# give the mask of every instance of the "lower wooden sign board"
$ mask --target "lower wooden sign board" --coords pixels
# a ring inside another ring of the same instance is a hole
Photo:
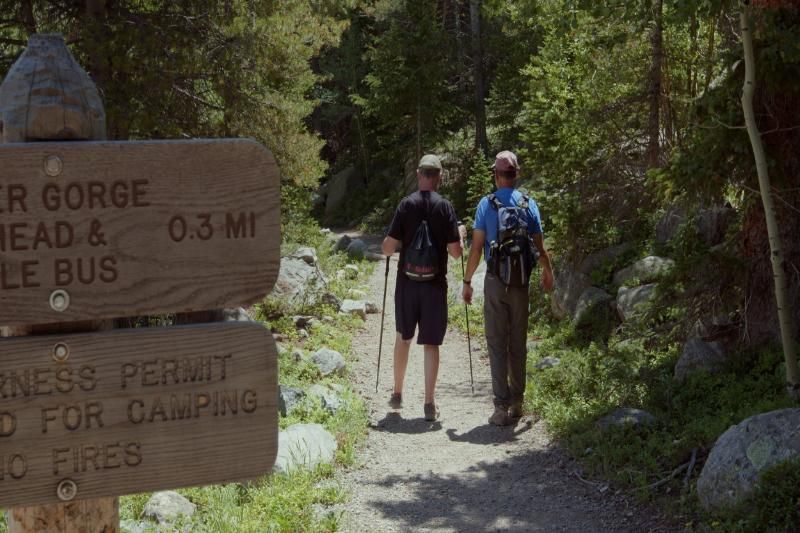
[[[0,326],[52,323],[234,307],[260,300],[274,285],[280,264],[280,178],[275,160],[265,147],[249,139],[223,139],[215,140],[117,142],[0,144]]]
[[[3,339],[0,343],[0,507],[18,507],[250,479],[270,472],[277,454],[277,363],[275,342],[265,328],[256,323],[223,323],[179,327],[123,330],[95,333]]]

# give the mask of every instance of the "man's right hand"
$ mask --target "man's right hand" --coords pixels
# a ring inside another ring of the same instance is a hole
[[[473,290],[472,286],[467,284],[462,284],[463,288],[462,289],[462,298],[468,305],[472,305]]]

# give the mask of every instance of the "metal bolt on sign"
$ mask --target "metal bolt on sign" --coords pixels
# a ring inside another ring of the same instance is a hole
[[[77,485],[73,480],[69,479],[64,479],[58,484],[57,489],[57,495],[60,500],[65,502],[73,500],[77,494],[78,489]]]
[[[53,291],[50,296],[50,305],[52,309],[59,312],[63,312],[69,307],[70,303],[70,298],[68,293],[64,290],[58,289],[60,290]]]
[[[67,344],[61,342],[54,345],[53,350],[53,358],[56,362],[61,363],[65,362],[69,356],[69,348]]]
[[[63,169],[63,162],[58,156],[54,155],[50,155],[46,157],[44,164],[44,170],[47,175],[53,177],[59,176]]]

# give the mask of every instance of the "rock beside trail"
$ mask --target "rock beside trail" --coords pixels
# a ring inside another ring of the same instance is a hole
[[[364,320],[366,320],[367,310],[367,303],[363,301],[346,299],[342,303],[340,309],[340,313],[345,314],[351,314],[356,315],[360,317]]]
[[[196,512],[196,506],[183,496],[176,492],[172,491],[163,491],[154,493],[145,505],[143,512],[143,516],[149,519],[154,520],[161,524],[173,522],[182,516],[190,517]]]
[[[224,322],[256,322],[247,312],[243,307],[239,307],[237,308],[227,309],[223,309],[223,316],[222,318]]]
[[[307,391],[309,397],[313,398],[315,397],[319,399],[322,408],[334,415],[342,406],[342,400],[338,393],[325,385],[317,384],[313,384]]]
[[[308,264],[313,266],[317,264],[318,260],[317,254],[315,249],[310,247],[301,247],[293,253],[290,257],[304,260]]]
[[[621,286],[631,280],[638,279],[640,283],[644,284],[656,281],[662,275],[669,271],[674,266],[675,262],[671,259],[654,256],[648,256],[621,270],[614,274],[613,281],[614,285]]]
[[[560,365],[561,363],[560,359],[558,358],[548,356],[543,358],[534,364],[534,368],[540,370],[544,370],[552,368]]]
[[[291,413],[293,409],[297,407],[306,394],[300,388],[288,387],[283,385],[279,385],[279,413],[284,417]]]
[[[555,285],[553,294],[551,300],[551,309],[556,318],[561,319],[574,316],[577,303],[581,295],[591,285],[589,276],[585,274],[567,267],[563,267],[558,269],[555,276]]]
[[[599,320],[603,320],[610,316],[611,312],[611,308],[609,304],[613,297],[602,289],[595,287],[588,287],[581,295],[577,302],[574,317],[575,323],[579,326],[585,325],[591,323],[594,319]]]
[[[311,361],[320,371],[323,376],[342,373],[346,367],[346,364],[342,355],[337,351],[326,348],[322,348],[314,353],[311,357]]]
[[[761,414],[748,418],[730,428],[718,438],[704,466],[697,483],[698,498],[706,510],[725,510],[740,504],[753,494],[762,472],[786,460],[797,459],[800,455],[800,408],[788,408]]]
[[[637,287],[621,287],[618,292],[616,303],[617,308],[620,318],[624,321],[629,319],[638,312],[638,308],[647,304],[651,301],[655,294],[656,284],[650,284]]]
[[[353,239],[345,234],[338,239],[334,245],[334,252],[342,252],[346,251],[348,247],[351,243]]]
[[[296,424],[279,433],[277,458],[273,468],[274,472],[285,474],[296,468],[306,468],[311,469],[320,464],[330,463],[334,460],[337,447],[336,439],[321,424]]]
[[[582,261],[578,269],[579,272],[586,275],[590,275],[597,270],[606,267],[615,261],[617,258],[631,250],[634,246],[630,243],[624,243],[600,250],[589,255]]]
[[[706,342],[699,339],[690,339],[684,346],[682,354],[677,363],[674,370],[674,377],[676,381],[683,382],[690,375],[701,371],[713,374],[723,371],[728,363],[728,359],[723,345],[718,342]]]
[[[651,414],[644,410],[631,408],[618,408],[597,421],[597,426],[604,430],[616,426],[626,426],[630,425],[637,426],[648,426],[656,423],[656,418]]]
[[[367,250],[367,245],[363,240],[359,239],[355,239],[351,241],[346,250],[349,257],[353,259],[363,259]]]
[[[325,289],[327,281],[317,267],[309,264],[301,258],[291,257],[285,257],[281,259],[280,272],[271,296],[278,301],[291,305],[297,305],[303,303],[312,303],[316,302],[321,292]]]

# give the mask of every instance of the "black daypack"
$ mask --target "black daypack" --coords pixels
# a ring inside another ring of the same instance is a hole
[[[428,211],[427,198],[423,197],[425,200],[425,214],[415,233],[410,247],[405,250],[404,261],[405,259],[404,272],[409,279],[415,281],[430,281],[435,278],[439,270],[438,253],[431,237],[431,233],[428,223]]]
[[[498,219],[498,240],[490,242],[490,251],[489,268],[505,285],[513,287],[528,287],[530,277],[537,260],[537,255],[531,240],[528,228],[530,214],[528,210],[529,200],[528,196],[523,196],[520,203],[512,206],[504,206],[498,199],[495,194],[490,194],[489,199],[490,205],[496,210]]]

